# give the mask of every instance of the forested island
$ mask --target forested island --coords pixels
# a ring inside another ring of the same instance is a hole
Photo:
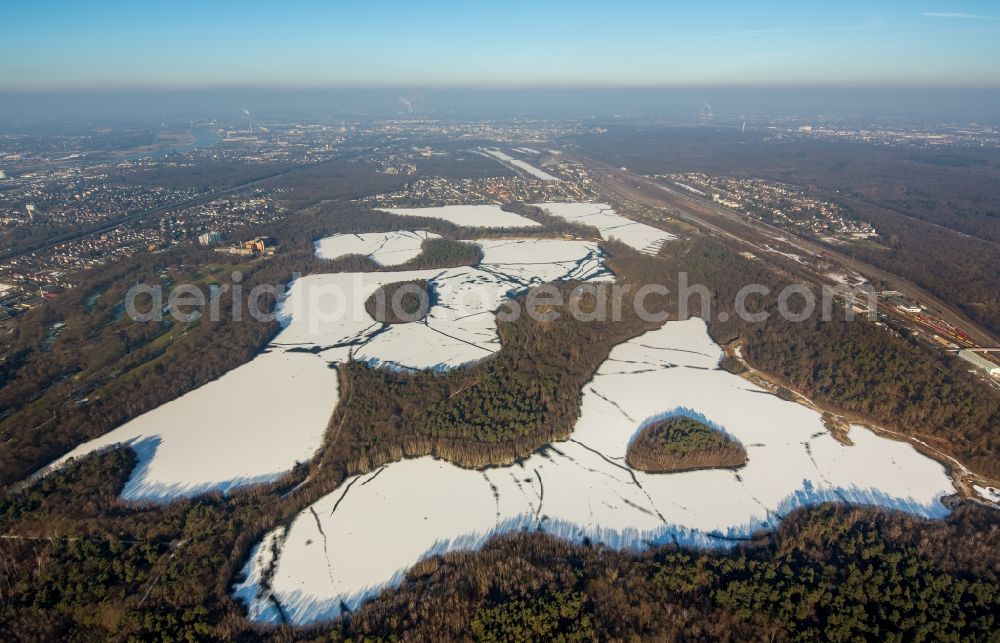
[[[738,468],[747,462],[746,448],[720,430],[692,417],[678,415],[653,422],[641,428],[629,443],[626,459],[632,468],[651,473],[667,473],[709,468]]]
[[[392,324],[401,323],[409,323],[419,321],[426,316],[434,302],[433,284],[425,280],[412,280],[403,282],[396,282],[380,286],[365,302],[365,310],[374,319],[379,322]]]

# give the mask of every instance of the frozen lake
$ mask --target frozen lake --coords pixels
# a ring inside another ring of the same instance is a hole
[[[289,352],[272,346],[248,363],[89,442],[84,443],[50,465],[46,470],[87,454],[119,443],[133,447],[139,460],[121,494],[124,499],[164,502],[181,497],[271,481],[300,462],[308,461],[320,443],[337,399],[338,375],[322,357],[307,353]]]
[[[595,227],[600,231],[602,238],[609,239],[613,238],[643,253],[653,255],[657,254],[665,242],[676,239],[675,235],[646,224],[640,223],[619,215],[607,204],[597,203],[547,203],[533,204],[551,215],[578,223]]]
[[[886,440],[861,427],[851,427],[852,447],[835,442],[814,410],[785,401],[717,367],[721,354],[700,319],[671,323],[617,346],[582,393],[581,415],[569,440],[551,445],[515,465],[474,472],[428,457],[393,463],[367,475],[353,477],[257,544],[245,567],[246,580],[233,590],[256,620],[276,621],[275,600],[295,624],[336,617],[342,603],[352,608],[399,580],[414,563],[434,553],[477,548],[491,536],[521,529],[538,529],[577,541],[586,538],[623,549],[668,541],[701,546],[726,546],[760,528],[771,528],[794,507],[830,500],[884,506],[927,516],[944,516],[942,496],[956,492],[944,468],[904,443]],[[295,280],[279,307],[283,328],[265,351],[243,366],[80,447],[46,468],[115,444],[131,444],[140,459],[122,493],[124,499],[161,501],[275,480],[316,453],[338,400],[335,364],[352,358],[400,369],[447,369],[485,359],[500,349],[495,316],[500,304],[533,285],[560,280],[611,281],[602,252],[596,243],[562,239],[480,239],[484,259],[479,265],[436,270],[317,274]],[[625,462],[626,445],[643,424],[676,413],[695,415],[723,428],[745,446],[750,461],[740,469],[651,474],[630,469]],[[414,258],[430,232],[337,235],[315,242],[316,255],[330,258],[361,253],[384,265],[398,265]],[[363,302],[383,284],[421,279],[431,282],[436,299],[425,319],[409,324],[381,324],[367,314]],[[541,204],[553,214],[598,225],[603,233],[649,252],[673,236],[619,217],[602,204]],[[419,217],[433,210],[464,225],[521,225],[528,220],[490,205],[410,210]],[[270,570],[267,591],[260,584],[266,569]]]
[[[128,444],[134,448],[140,460],[122,492],[124,499],[162,501],[275,480],[300,462],[308,461],[318,448],[338,400],[335,364],[352,357],[374,364],[416,369],[445,369],[484,359],[500,349],[495,314],[501,303],[535,284],[570,279],[592,281],[610,280],[601,251],[595,243],[557,239],[490,239],[475,242],[483,248],[483,260],[478,266],[436,270],[319,274],[300,278],[293,283],[279,310],[285,326],[261,355],[217,379],[72,450],[42,472],[89,453],[118,444]],[[425,319],[411,324],[381,324],[368,315],[363,302],[381,285],[424,278],[433,284],[437,300]],[[383,239],[342,234],[316,243],[317,250],[334,259],[338,252],[352,254],[366,248],[383,260],[398,261],[399,253],[385,254],[385,247],[397,248],[420,238],[407,233],[380,235]]]
[[[408,271],[320,274],[300,278],[293,288],[286,308],[293,322],[274,344],[288,347],[301,346],[318,347],[320,355],[331,361],[343,361],[350,357],[371,363],[409,369],[440,369],[458,366],[483,359],[500,349],[495,315],[502,302],[534,285],[559,280],[610,281],[612,276],[605,266],[603,256],[597,245],[591,242],[559,239],[489,239],[477,241],[484,254],[479,266]],[[372,319],[364,309],[364,301],[383,284],[425,279],[433,284],[436,300],[425,319],[409,324],[382,324]]]
[[[465,469],[428,457],[396,462],[363,476],[354,477],[301,513],[289,527],[273,530],[254,550],[244,569],[247,578],[233,592],[248,605],[251,619],[277,621],[276,600],[293,623],[302,624],[336,617],[342,602],[352,609],[387,586],[398,584],[406,570],[421,559],[437,553],[477,548],[493,535],[518,530],[541,530],[577,541],[587,538],[619,548],[637,548],[649,543],[675,542],[701,546],[726,546],[760,528],[770,528],[794,507],[832,500],[889,507],[935,518],[948,513],[939,499],[955,491],[944,468],[904,443],[886,440],[861,427],[851,427],[852,447],[834,441],[818,414],[801,405],[785,401],[717,367],[722,352],[709,337],[701,319],[673,322],[616,347],[584,390],[580,418],[570,439],[542,450],[518,464],[479,471]],[[646,474],[625,465],[626,444],[644,422],[675,413],[695,414],[717,424],[746,446],[749,463],[738,470],[707,470],[668,474]],[[261,577],[270,568],[270,590],[261,590]],[[280,553],[273,560],[272,543]]]
[[[342,256],[358,254],[366,256],[381,266],[393,266],[403,264],[419,256],[422,250],[422,244],[426,239],[441,238],[437,234],[425,231],[412,230],[408,231],[333,235],[319,240],[314,243],[315,256],[326,259],[334,259]]]

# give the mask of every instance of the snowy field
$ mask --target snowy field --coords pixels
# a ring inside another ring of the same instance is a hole
[[[517,168],[543,181],[550,182],[560,181],[560,179],[524,161],[515,158],[497,149],[486,149],[485,153],[504,163]]]
[[[429,457],[396,462],[363,476],[355,476],[302,512],[289,527],[272,531],[254,550],[245,567],[246,580],[233,590],[248,606],[251,619],[277,621],[276,600],[292,623],[303,624],[336,617],[342,602],[352,609],[385,587],[399,584],[406,570],[421,559],[437,553],[478,548],[493,534],[538,529],[579,541],[586,537],[619,548],[638,548],[649,542],[674,542],[702,546],[724,546],[761,528],[771,528],[794,507],[832,500],[889,507],[929,517],[947,514],[940,497],[956,492],[944,468],[904,443],[883,439],[861,427],[851,427],[852,447],[833,440],[818,414],[801,405],[785,401],[717,367],[722,351],[712,342],[701,319],[673,322],[616,347],[584,390],[581,416],[570,439],[545,449],[516,465],[479,471],[463,469]],[[740,470],[706,470],[654,475],[632,470],[625,464],[626,445],[643,423],[675,413],[697,415],[721,427],[745,445],[750,459]],[[268,590],[261,590],[262,576],[273,565]],[[277,543],[278,559],[273,561],[271,543]]]
[[[279,309],[285,326],[264,352],[246,364],[79,447],[43,470],[114,444],[129,444],[140,458],[122,494],[125,499],[165,502],[180,497],[275,480],[299,462],[307,461],[318,448],[337,402],[337,377],[332,365],[351,358],[399,368],[443,369],[481,360],[500,349],[495,314],[502,302],[535,284],[568,279],[595,281],[611,279],[596,243],[551,239],[493,239],[478,241],[485,257],[479,266],[434,270],[309,275],[295,281]],[[366,313],[363,302],[382,284],[423,278],[432,282],[438,299],[425,320],[408,324],[381,324]],[[355,253],[356,246],[344,244],[342,235],[316,243],[332,259],[338,252]]]
[[[342,256],[356,254],[366,256],[381,266],[393,266],[403,264],[417,257],[421,253],[423,240],[441,237],[437,234],[424,231],[400,231],[396,232],[351,234],[342,234],[324,238],[314,243],[315,256],[325,259],[334,259]]]
[[[542,203],[535,205],[551,215],[578,223],[595,227],[600,231],[602,238],[609,239],[613,238],[643,253],[653,255],[657,254],[665,242],[676,239],[675,235],[645,224],[633,221],[618,214],[608,205],[599,203]]]
[[[382,209],[382,211],[402,216],[425,217],[443,220],[459,226],[498,229],[538,227],[538,223],[520,215],[502,210],[499,205],[489,204],[485,205],[455,205],[419,208],[400,208]]]

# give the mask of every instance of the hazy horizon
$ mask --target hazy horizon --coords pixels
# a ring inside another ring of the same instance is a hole
[[[712,114],[825,115],[1000,122],[1000,12],[986,2],[886,3],[875,6],[856,0],[828,6],[773,1],[749,7],[731,0],[696,6],[672,6],[647,0],[532,3],[514,0],[500,6],[462,2],[407,3],[394,0],[373,4],[296,0],[278,5],[253,0],[211,2],[174,1],[79,3],[57,0],[42,4],[17,3],[5,8],[0,30],[0,118],[20,120],[138,117],[231,117],[250,111],[256,117],[331,117],[342,114],[419,115],[441,118],[481,118],[631,116],[697,119],[709,104]]]
[[[188,90],[84,90],[0,91],[0,117],[9,121],[203,118],[240,119],[246,109],[256,119],[408,116],[445,119],[588,118],[663,118],[684,121],[703,120],[707,111],[716,119],[790,116],[920,120],[1000,123],[1000,89],[974,89],[782,87],[714,87],[496,88],[368,88],[282,89],[256,87]]]

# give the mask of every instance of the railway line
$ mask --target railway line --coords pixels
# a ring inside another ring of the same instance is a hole
[[[742,214],[693,195],[685,194],[666,185],[582,155],[574,154],[574,159],[600,174],[601,184],[628,200],[657,209],[667,209],[680,220],[749,246],[758,252],[771,252],[770,243],[787,245],[806,255],[823,259],[869,278],[881,281],[910,298],[924,302],[930,306],[938,317],[956,330],[952,337],[962,347],[988,347],[1000,345],[1000,341],[990,333],[973,322],[965,315],[915,283],[866,263],[832,248],[794,235],[788,231],[748,218]],[[919,325],[931,330],[931,326],[916,320]]]

